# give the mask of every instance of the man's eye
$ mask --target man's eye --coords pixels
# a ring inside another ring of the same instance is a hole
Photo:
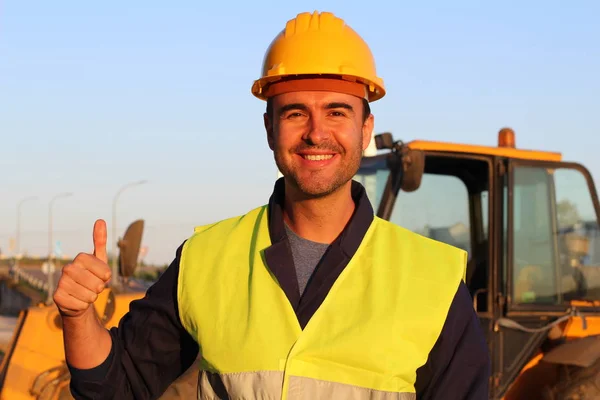
[[[298,112],[291,112],[293,113],[290,113],[285,117],[289,119],[291,118],[295,118],[303,116],[302,115],[302,113]]]
[[[339,111],[332,111],[330,114],[333,116],[337,117],[340,116],[345,116],[345,114],[343,112]]]

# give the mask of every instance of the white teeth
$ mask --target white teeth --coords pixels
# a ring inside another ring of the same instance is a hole
[[[332,159],[331,158],[334,156],[330,154],[331,155],[304,155],[304,158],[308,160],[315,161]]]

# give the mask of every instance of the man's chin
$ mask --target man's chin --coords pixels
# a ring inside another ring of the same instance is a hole
[[[300,177],[293,180],[293,184],[300,193],[298,193],[307,198],[315,198],[324,197],[338,190],[342,186],[344,186],[344,182],[340,182],[338,177],[334,177],[326,179],[323,177]]]

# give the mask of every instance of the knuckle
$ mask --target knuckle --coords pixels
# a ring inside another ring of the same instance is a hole
[[[60,290],[56,290],[53,296],[53,298],[54,302],[58,305],[64,305],[64,302],[65,296],[64,296],[62,291]]]
[[[59,280],[58,284],[62,284],[63,286],[66,284],[70,283],[71,281],[75,281],[75,277],[76,275],[75,271],[73,267],[70,268],[65,270]]]
[[[60,278],[57,284],[56,292],[61,292],[65,290],[66,282],[67,277],[64,276]]]
[[[87,257],[87,254],[83,252],[79,252],[74,259],[75,262],[84,262]]]

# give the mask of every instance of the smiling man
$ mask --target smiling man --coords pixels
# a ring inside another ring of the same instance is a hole
[[[245,214],[197,228],[192,236],[177,250],[175,260],[142,300],[135,301],[117,328],[106,330],[99,324],[90,305],[110,277],[106,253],[106,226],[100,219],[94,226],[94,254],[81,254],[64,270],[54,297],[63,319],[66,358],[72,375],[71,388],[75,398],[116,399],[156,399],[199,358],[197,389],[198,399],[486,399],[488,395],[489,360],[486,343],[464,282],[466,255],[462,250],[427,239],[375,216],[363,187],[353,180],[372,135],[374,120],[369,104],[385,96],[383,81],[377,76],[373,56],[363,39],[340,19],[329,13],[304,13],[289,21],[267,50],[262,75],[252,86],[253,95],[267,101],[264,118],[267,140],[283,178],[277,180],[269,202]]]
[[[265,124],[268,134],[269,145],[274,152],[277,165],[285,176],[290,178],[289,182],[301,193],[314,196],[322,196],[331,194],[348,182],[356,172],[362,156],[362,151],[368,145],[373,127],[373,117],[368,109],[364,109],[361,99],[353,95],[342,93],[306,90],[307,91],[285,93],[277,95],[268,106],[276,111],[269,111],[265,117]],[[276,139],[274,132],[278,133]]]
[[[359,83],[347,85],[355,91],[338,91],[338,80],[318,78],[300,78],[294,77],[290,86],[287,80],[273,83],[267,91],[267,111],[264,118],[269,146],[273,150],[276,163],[284,178],[285,191],[283,215],[287,225],[302,238],[329,245],[340,233],[354,212],[355,204],[351,194],[351,180],[358,170],[363,151],[368,145],[372,135],[374,117],[371,113],[364,85]],[[355,96],[362,91],[362,97]]]

